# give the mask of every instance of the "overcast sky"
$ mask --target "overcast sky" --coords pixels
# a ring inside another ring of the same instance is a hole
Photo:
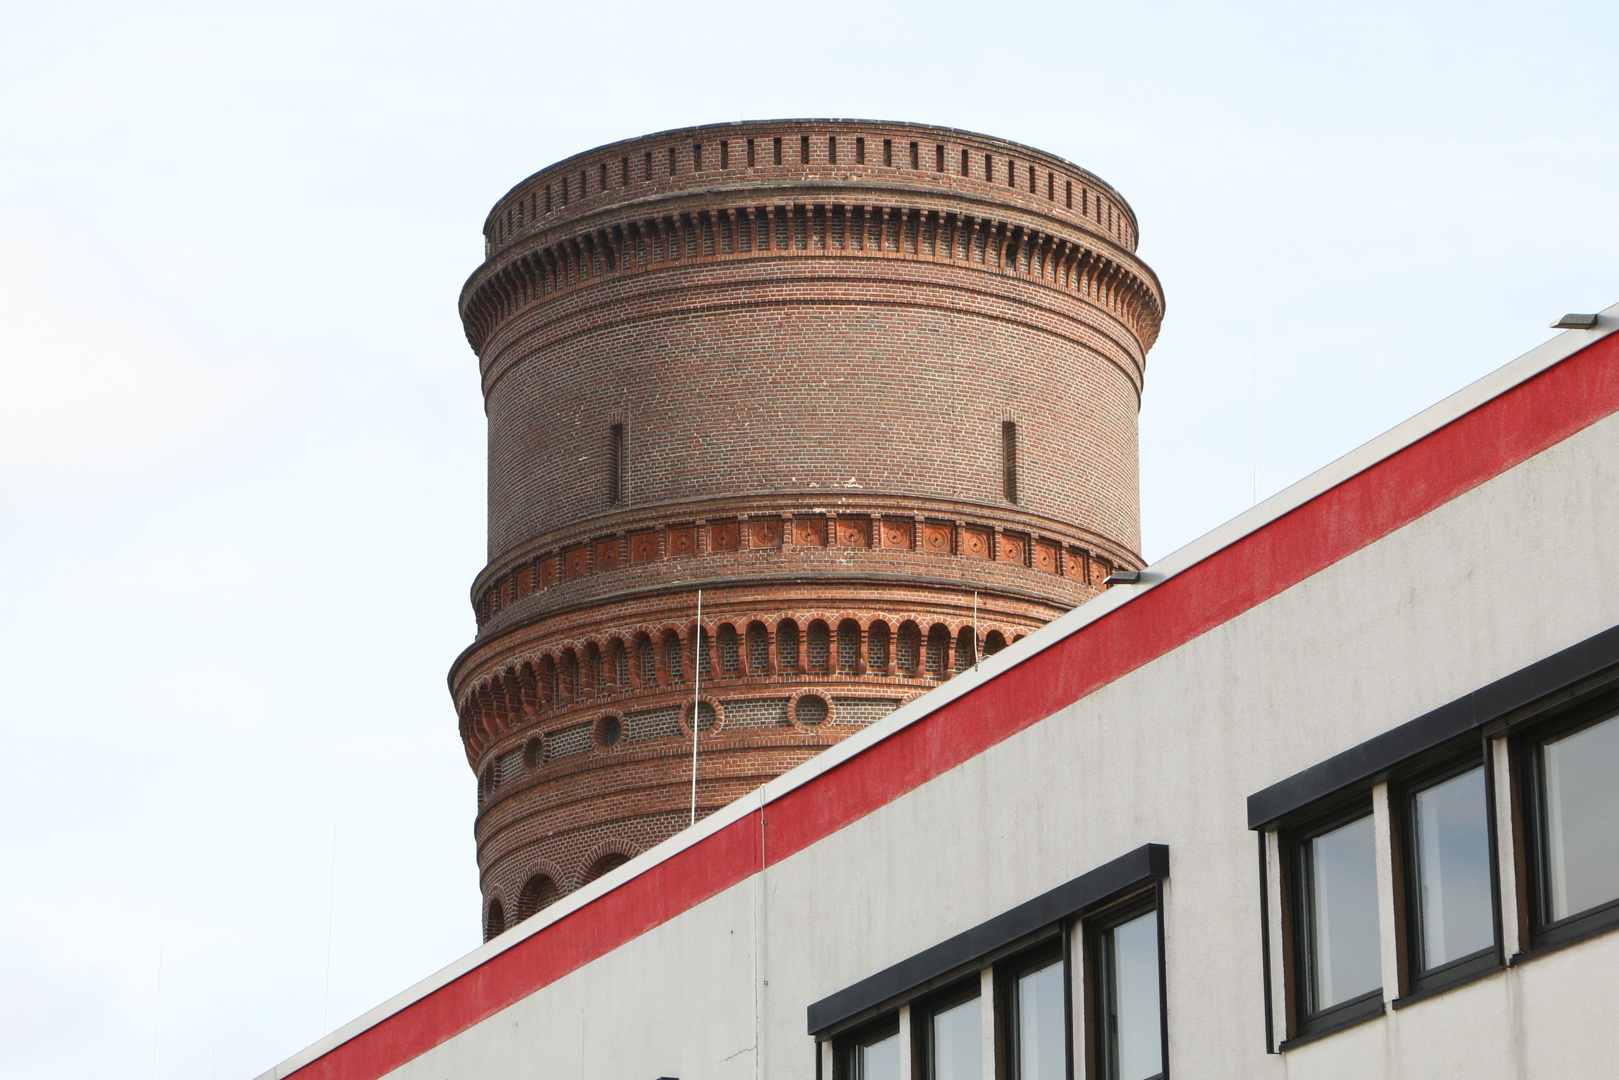
[[[457,289],[481,259],[480,223],[495,198],[539,167],[606,141],[699,122],[787,116],[854,116],[940,123],[1016,139],[1070,158],[1113,183],[1138,211],[1142,255],[1163,279],[1169,312],[1149,365],[1142,428],[1145,555],[1156,559],[1247,507],[1253,498],[1252,372],[1257,341],[1260,493],[1270,494],[1550,336],[1548,321],[1619,301],[1619,145],[1613,121],[1619,10],[1613,3],[1107,4],[468,4],[13,3],[0,9],[0,1075],[17,1078],[250,1077],[479,943],[479,907],[472,835],[475,787],[460,751],[444,673],[474,632],[466,591],[483,557],[484,426],[475,365],[456,318]]]

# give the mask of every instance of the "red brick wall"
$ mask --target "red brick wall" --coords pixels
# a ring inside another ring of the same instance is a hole
[[[493,763],[525,760],[498,784],[483,783],[478,834],[484,893],[512,913],[525,880],[543,872],[563,893],[584,882],[603,853],[634,854],[679,829],[689,818],[689,733],[667,712],[691,694],[695,589],[704,589],[704,631],[713,638],[734,626],[743,656],[729,666],[717,652],[703,678],[722,719],[700,766],[699,814],[724,804],[948,675],[957,654],[977,645],[1013,639],[1094,593],[1112,566],[1139,566],[1136,420],[1145,359],[1164,307],[1155,276],[1133,256],[1137,224],[1118,193],[1082,169],[1029,148],[947,129],[853,121],[788,121],[693,128],[602,147],[535,174],[498,203],[486,224],[489,258],[463,290],[462,315],[480,359],[490,427],[489,565],[473,585],[480,635],[450,675],[470,764],[484,777]],[[898,668],[900,630],[951,641],[942,672]],[[611,656],[668,639],[682,642],[682,662],[618,671]],[[810,689],[832,704],[825,724],[796,723],[786,702]],[[783,670],[778,638],[785,619],[799,626],[800,671]],[[1002,423],[1016,424],[1016,498],[1006,498]],[[766,629],[764,670],[748,663],[748,625]],[[624,733],[612,747],[585,737],[609,713]],[[828,670],[804,670],[812,651]]]

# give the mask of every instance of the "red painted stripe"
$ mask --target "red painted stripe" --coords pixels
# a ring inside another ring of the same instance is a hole
[[[1094,691],[1261,603],[1619,409],[1619,335],[1611,335],[1497,397],[1192,566],[1145,594],[769,804],[768,859],[777,863]],[[760,866],[759,815],[754,812],[666,860],[292,1073],[300,1080],[373,1080],[757,872]]]

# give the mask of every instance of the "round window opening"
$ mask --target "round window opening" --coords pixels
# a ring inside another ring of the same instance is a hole
[[[713,705],[705,700],[698,704],[698,728],[701,734],[707,735],[712,733],[717,721],[716,713]],[[686,705],[684,712],[689,724],[690,706]]]
[[[620,739],[622,735],[622,724],[619,718],[615,716],[604,716],[597,721],[596,730],[599,744],[604,747],[614,746]]]
[[[825,698],[815,694],[805,694],[797,700],[794,706],[794,720],[801,726],[812,727],[826,722],[830,706]]]

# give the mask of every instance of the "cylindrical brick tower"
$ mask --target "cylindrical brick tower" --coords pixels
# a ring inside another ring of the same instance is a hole
[[[946,128],[857,120],[789,120],[713,125],[637,138],[588,151],[536,173],[499,200],[485,223],[486,259],[463,288],[459,310],[480,366],[489,424],[489,563],[472,586],[479,633],[449,673],[466,753],[478,779],[477,839],[486,933],[495,932],[689,824],[693,681],[700,674],[698,815],[717,809],[1096,593],[1111,569],[1139,567],[1137,424],[1144,360],[1159,328],[1164,299],[1154,273],[1135,256],[1137,221],[1112,187],[1069,162],[1015,143]]]

